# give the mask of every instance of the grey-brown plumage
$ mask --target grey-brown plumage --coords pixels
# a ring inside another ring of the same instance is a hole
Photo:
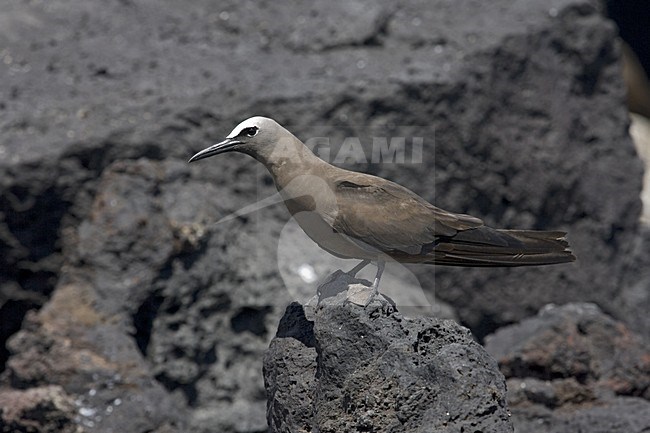
[[[472,216],[448,212],[434,206],[413,192],[389,180],[332,166],[316,156],[299,140],[288,131],[271,119],[255,116],[239,124],[225,140],[194,155],[190,162],[228,151],[238,151],[251,155],[267,167],[288,209],[309,237],[324,249],[337,257],[362,260],[361,264],[352,270],[352,275],[373,260],[379,267],[373,286],[375,293],[387,258],[403,263],[422,263],[457,266],[490,267],[544,265],[570,262],[576,260],[568,247],[564,232],[553,231],[501,230],[485,226],[482,220]]]

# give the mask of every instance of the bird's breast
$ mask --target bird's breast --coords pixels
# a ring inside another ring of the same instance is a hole
[[[289,197],[284,199],[284,202],[287,208],[292,215],[302,212],[311,212],[316,211],[317,207],[315,199],[311,196],[305,195],[306,196],[294,197]]]
[[[302,211],[317,212],[327,219],[336,217],[337,212],[336,197],[333,190],[325,179],[312,174],[304,174],[287,179],[276,179],[276,185],[288,209],[292,215]]]
[[[292,213],[294,218],[305,233],[324,250],[340,258],[376,260],[379,254],[379,251],[360,241],[338,232],[334,230],[331,224],[322,217],[319,213],[311,211],[299,211],[301,212]]]

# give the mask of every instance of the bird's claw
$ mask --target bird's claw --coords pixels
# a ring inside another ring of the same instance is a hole
[[[360,284],[354,284],[349,287],[347,295],[347,301],[356,305],[366,308],[375,300],[381,303],[382,307],[392,308],[396,308],[394,301],[378,292],[379,291],[375,288]]]

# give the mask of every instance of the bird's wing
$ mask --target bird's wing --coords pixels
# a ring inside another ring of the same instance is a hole
[[[451,213],[435,207],[411,191],[397,184],[377,177],[355,173],[351,176],[346,176],[336,180],[335,183],[338,211],[332,226],[336,231],[362,241],[383,252],[399,250],[411,254],[420,254],[423,246],[432,243],[440,236],[453,236],[460,231],[483,226],[482,220],[468,215]]]

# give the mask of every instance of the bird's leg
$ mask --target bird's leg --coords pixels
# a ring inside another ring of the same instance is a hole
[[[383,273],[385,266],[385,262],[383,261],[378,261],[377,264],[377,271],[372,287],[374,295],[378,294],[378,290],[379,282]]]
[[[370,260],[364,260],[361,262],[349,271],[346,273],[352,277],[355,277],[357,273],[365,267],[370,263]]]
[[[371,287],[372,292],[366,302],[365,307],[369,305],[373,298],[375,298],[379,293],[378,289],[379,283],[385,267],[385,262],[381,260],[377,262],[377,272],[375,278]]]

